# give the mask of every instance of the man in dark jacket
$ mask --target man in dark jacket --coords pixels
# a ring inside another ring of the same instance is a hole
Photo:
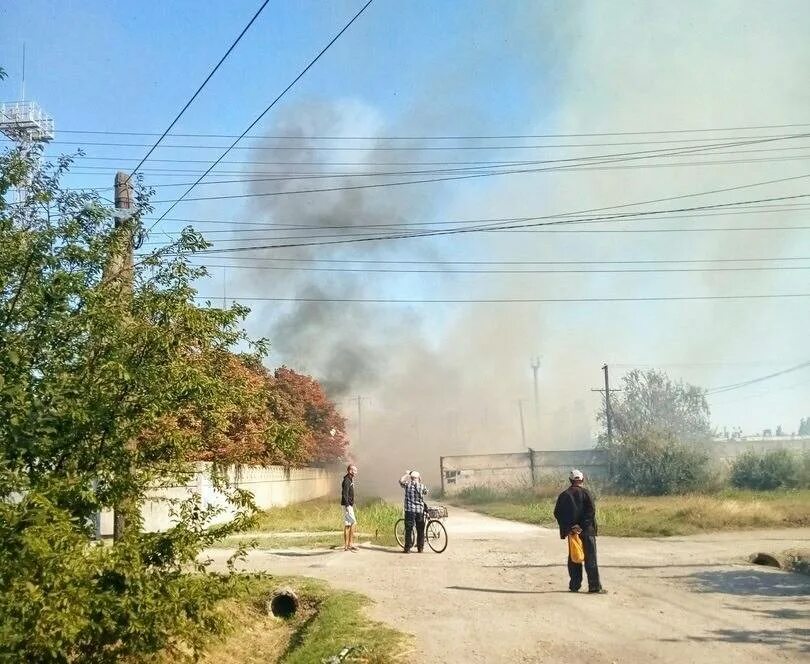
[[[357,473],[357,467],[352,464],[347,467],[347,472],[343,479],[341,503],[344,514],[344,550],[349,551],[356,552],[357,548],[353,543],[354,534],[357,521],[354,509],[354,478]]]
[[[596,543],[597,527],[595,516],[595,503],[593,497],[583,486],[584,476],[581,471],[573,469],[569,475],[570,487],[559,495],[553,512],[559,526],[561,539],[565,539],[572,533],[578,533],[582,541],[585,557],[584,565],[587,576],[589,593],[606,593],[600,582],[597,561]],[[568,560],[569,582],[569,591],[578,592],[583,580],[582,564],[573,562],[569,556]]]

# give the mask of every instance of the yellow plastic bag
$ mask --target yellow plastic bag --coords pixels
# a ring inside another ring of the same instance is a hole
[[[579,564],[583,563],[585,559],[584,548],[578,533],[572,533],[568,535],[568,544],[570,560],[574,563]]]

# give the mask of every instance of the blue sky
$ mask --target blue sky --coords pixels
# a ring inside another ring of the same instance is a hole
[[[810,121],[806,74],[810,66],[808,5],[799,0],[765,9],[733,3],[686,0],[682,3],[582,1],[553,3],[433,0],[378,0],[267,117],[256,133],[293,125],[331,128],[330,113],[343,132],[418,135],[522,134],[706,128]],[[500,374],[485,396],[470,388],[469,399],[503,400],[512,414],[515,399],[531,395],[529,357],[544,355],[542,377],[548,421],[580,399],[597,406],[590,388],[599,383],[601,363],[665,365],[675,377],[709,386],[731,383],[806,360],[807,300],[783,302],[558,305],[464,310],[452,307],[356,308],[340,323],[352,336],[374,327],[369,347],[390,358],[411,341],[399,334],[405,326],[436,356],[397,370],[435,371],[446,392],[464,397],[463,370],[476,377]],[[65,141],[148,143],[148,137],[81,136],[65,130],[161,132],[255,11],[258,1],[133,3],[116,0],[29,0],[0,6],[0,63],[10,75],[0,86],[2,101],[18,97],[22,43],[27,44],[27,98],[36,100],[56,119],[57,139],[49,153],[73,150]],[[356,199],[356,209],[378,219],[442,220],[552,213],[673,195],[804,173],[808,163],[800,152],[794,161],[622,171],[529,175],[376,190]],[[495,279],[480,275],[292,275],[227,273],[229,295],[295,295],[310,286],[371,296],[428,297],[590,297],[792,292],[808,288],[807,272],[777,273],[522,276]],[[174,131],[239,134],[363,4],[358,1],[277,1],[273,0]],[[318,257],[461,259],[625,260],[810,255],[807,232],[700,234],[512,234],[409,241],[385,246],[319,251]],[[781,423],[788,431],[807,415],[808,384],[791,375],[773,382],[773,393],[741,392],[715,409],[715,423],[754,431]],[[318,219],[353,201],[330,194],[181,204],[172,216],[223,219]],[[77,162],[85,173],[71,175],[72,186],[110,186],[115,169],[132,167],[146,147],[86,147],[87,155],[111,160]],[[587,154],[607,147],[411,154],[412,159],[542,158]],[[313,347],[293,349],[275,345],[273,357],[323,374],[331,362]],[[247,325],[255,335],[272,334],[285,307],[257,306]],[[219,151],[163,147],[154,158],[213,160]],[[250,185],[200,186],[199,194],[250,192]],[[788,217],[718,218],[717,223],[768,223]],[[789,195],[805,191],[798,184],[762,189],[762,195]],[[222,272],[218,270],[203,292],[221,294]],[[407,159],[408,153],[372,153],[358,159]],[[458,363],[440,375],[436,363],[449,357]],[[245,160],[258,153],[235,151],[228,159]],[[668,225],[709,224],[716,220],[685,220]],[[178,180],[149,175],[151,185]],[[157,200],[179,190],[159,188]],[[347,157],[338,151],[320,159]]]
[[[11,76],[3,87],[3,98],[16,97],[23,40],[28,51],[27,96],[37,99],[57,120],[59,127],[73,129],[161,131],[258,7],[257,1],[137,3],[117,1],[32,2],[4,3],[0,34],[0,60]],[[435,134],[480,129],[504,133],[522,128],[536,113],[534,106],[545,84],[542,63],[512,57],[507,36],[514,16],[489,2],[397,2],[378,0],[293,91],[289,98],[338,97],[358,98],[379,109],[392,124],[407,118],[426,86],[442,75],[457,94],[446,100],[436,99]],[[269,102],[360,6],[361,2],[271,2],[197,102],[188,111],[177,131],[237,133]],[[454,85],[453,75],[475,76],[488,83],[480,87]],[[442,118],[442,112],[468,109],[464,115]],[[475,70],[458,70],[472,60]]]

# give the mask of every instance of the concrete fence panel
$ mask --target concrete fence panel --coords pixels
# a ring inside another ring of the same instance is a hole
[[[533,451],[505,454],[447,456],[440,458],[440,468],[443,491],[448,494],[455,494],[466,488],[481,486],[493,488],[505,488],[519,486],[530,486],[549,476],[557,476],[566,477],[572,468],[580,468],[587,476],[598,479],[606,479],[609,474],[609,465],[607,455],[603,450]]]
[[[288,468],[280,466],[244,466],[228,468],[226,472],[231,487],[252,492],[256,506],[261,509],[284,506],[330,495],[338,495],[342,471],[328,468]],[[151,493],[150,498],[142,505],[141,512],[144,530],[148,532],[160,532],[172,526],[177,521],[172,515],[172,501],[185,500],[196,495],[202,508],[214,507],[222,510],[212,522],[220,524],[233,518],[234,512],[228,502],[227,496],[215,487],[211,479],[211,466],[207,463],[199,463],[196,472],[189,482],[181,486],[165,487]],[[101,513],[100,533],[103,537],[113,533],[113,516],[111,510]]]

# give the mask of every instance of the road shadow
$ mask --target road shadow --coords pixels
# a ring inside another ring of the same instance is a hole
[[[800,599],[794,601],[800,608],[779,606],[772,608],[765,608],[759,607],[751,608],[746,606],[736,605],[730,605],[729,608],[755,614],[763,618],[773,618],[783,620],[801,620],[810,626],[810,602]]]
[[[272,555],[286,557],[310,557],[330,555],[336,553],[338,549],[330,549],[332,550],[314,551],[266,551]]]
[[[403,550],[400,548],[385,547],[377,545],[362,544],[358,545],[359,550],[378,552],[382,553],[397,554],[403,554]],[[414,552],[407,555],[419,555],[418,553]],[[420,555],[425,555],[424,553]]]
[[[564,590],[551,590],[539,591],[517,590],[508,589],[486,588],[459,586],[447,586],[446,589],[453,590],[458,590],[476,592],[502,594],[525,594],[529,595],[542,594],[557,594],[561,593],[566,594],[571,594],[570,591]]]
[[[693,574],[686,578],[697,592],[710,593],[717,593],[740,596],[783,597],[799,597],[810,596],[810,578],[796,574],[777,571],[769,571],[742,568],[738,570],[710,571]]]
[[[728,568],[731,563],[706,564],[680,564],[674,563],[662,565],[612,565],[599,563],[599,569],[636,569],[641,570],[645,569],[690,568],[704,568],[717,567]],[[565,561],[558,563],[533,564],[495,565],[490,565],[482,566],[485,568],[508,569],[525,569],[562,568],[566,567]]]
[[[702,643],[722,642],[738,644],[757,644],[793,648],[803,653],[810,652],[810,628],[798,628],[777,629],[773,630],[769,629],[748,630],[740,629],[724,629],[716,630],[704,636],[687,637],[687,639],[660,639],[666,642],[678,642],[683,640]]]

